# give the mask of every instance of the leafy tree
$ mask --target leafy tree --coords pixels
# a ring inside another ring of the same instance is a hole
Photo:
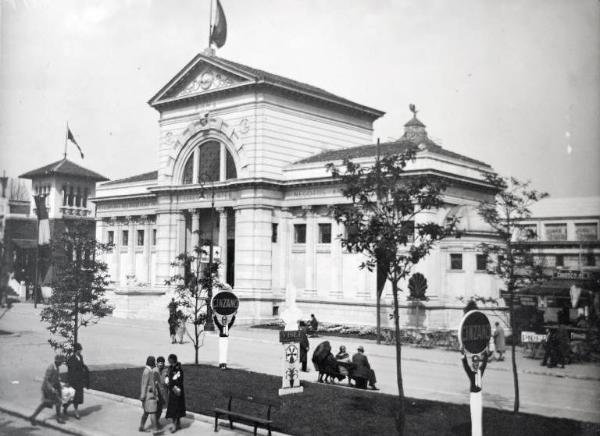
[[[187,333],[194,347],[195,353],[195,364],[199,365],[199,349],[203,345],[204,335],[204,327],[207,321],[207,312],[209,301],[208,289],[219,289],[228,286],[218,281],[218,274],[219,262],[213,261],[212,265],[206,264],[203,268],[199,259],[209,253],[197,245],[191,254],[183,253],[179,254],[171,265],[178,268],[180,272],[174,275],[164,282],[169,286],[174,285],[177,306],[182,310],[184,321],[193,326],[193,334],[187,328]]]
[[[50,345],[55,349],[67,354],[71,352],[78,341],[79,329],[98,322],[102,318],[112,313],[114,308],[108,304],[108,299],[104,296],[105,290],[109,283],[109,276],[106,264],[98,260],[98,256],[102,253],[110,250],[111,246],[97,241],[92,234],[93,227],[87,222],[74,221],[70,222],[65,221],[66,227],[61,237],[52,243],[53,259],[53,266],[55,273],[55,277],[52,282],[53,293],[48,301],[48,306],[41,311],[41,319],[49,324],[48,329],[53,336],[49,340]]]
[[[453,233],[455,221],[451,220],[443,225],[433,222],[423,222],[417,219],[423,211],[439,209],[443,204],[441,196],[446,187],[441,180],[428,176],[406,174],[405,168],[408,162],[415,159],[415,148],[402,153],[388,155],[377,160],[372,167],[363,167],[359,164],[346,160],[343,164],[344,173],[331,162],[327,166],[334,179],[341,182],[343,195],[350,200],[350,204],[334,207],[334,215],[337,222],[345,224],[347,235],[340,235],[342,245],[349,250],[364,253],[365,259],[359,267],[372,271],[376,268],[391,284],[394,303],[393,319],[395,328],[397,381],[399,394],[396,421],[397,430],[401,436],[404,432],[405,416],[403,383],[401,369],[401,341],[398,304],[399,282],[410,275],[414,266],[429,253],[435,242]]]
[[[519,412],[519,388],[515,349],[517,340],[516,336],[518,331],[515,314],[515,292],[521,287],[536,281],[541,276],[541,270],[534,265],[532,254],[527,244],[519,243],[520,238],[528,239],[535,236],[535,231],[522,227],[522,222],[531,216],[530,206],[549,195],[530,188],[530,182],[523,182],[513,178],[507,178],[494,174],[487,174],[487,182],[495,188],[496,194],[492,201],[480,203],[479,214],[491,227],[498,237],[498,243],[490,244],[482,244],[482,250],[488,257],[488,272],[496,275],[504,282],[507,298],[504,299],[508,305],[512,336],[511,347],[511,358],[515,396],[514,403],[514,412]]]

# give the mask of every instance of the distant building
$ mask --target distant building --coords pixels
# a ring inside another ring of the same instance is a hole
[[[109,180],[104,177],[65,158],[58,161],[23,174],[19,178],[31,180],[31,192],[26,185],[13,179],[12,186],[16,186],[21,191],[17,199],[3,198],[0,202],[0,215],[2,215],[2,203],[8,204],[9,214],[4,213],[3,238],[5,270],[14,274],[14,279],[29,286],[35,282],[38,236],[38,223],[33,195],[45,195],[49,219],[51,239],[58,239],[64,230],[66,221],[75,219],[89,221],[91,235],[95,235],[95,213],[94,204],[87,200],[95,194],[96,182]],[[42,259],[38,265],[40,284],[50,284],[52,272],[50,259]],[[7,189],[7,195],[11,194]]]
[[[600,266],[600,242],[599,237],[600,213],[600,197],[588,197],[556,198],[549,197],[534,204],[531,208],[532,215],[530,219],[523,222],[523,228],[532,230],[532,232],[522,232],[532,236],[525,242],[532,250],[536,263],[544,267],[550,275],[554,269],[582,269]]]
[[[176,272],[170,264],[180,252],[189,252],[201,240],[212,239],[221,263],[220,278],[232,285],[240,298],[239,323],[273,319],[294,299],[307,318],[311,312],[324,321],[351,324],[375,325],[376,274],[358,268],[364,256],[344,251],[336,236],[347,231],[332,218],[331,205],[347,202],[325,168],[328,162],[340,163],[349,157],[367,166],[375,160],[376,148],[372,137],[374,121],[385,113],[302,83],[205,53],[197,55],[148,102],[159,114],[159,138],[156,150],[159,164],[157,170],[98,185],[95,199],[97,210],[97,239],[116,244],[116,249],[106,257],[114,285],[115,316],[163,319],[170,291],[163,282]],[[488,164],[443,148],[428,137],[425,125],[414,115],[398,133],[399,139],[381,145],[382,153],[400,152],[418,146],[418,158],[409,167],[409,174],[439,175],[450,186],[444,195],[445,207],[417,218],[442,222],[451,214],[461,217],[462,238],[443,241],[415,270],[422,273],[428,282],[425,319],[415,320],[411,303],[403,295],[401,322],[433,327],[456,327],[464,305],[458,298],[475,295],[499,297],[498,280],[485,272],[485,259],[479,251],[480,242],[494,242],[494,235],[477,214],[476,205],[494,195],[484,176],[493,170]],[[389,322],[391,296],[388,288],[383,296],[382,320]]]

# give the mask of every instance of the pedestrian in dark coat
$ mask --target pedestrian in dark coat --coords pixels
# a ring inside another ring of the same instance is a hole
[[[54,363],[47,367],[42,384],[42,399],[40,404],[29,418],[32,425],[36,424],[35,417],[45,408],[50,408],[55,407],[56,411],[56,418],[57,422],[62,424],[66,422],[61,418],[61,412],[60,408],[61,402],[61,388],[59,374],[60,365],[64,362],[64,358],[59,355],[55,355]]]
[[[367,389],[367,382],[371,387],[372,389],[377,390],[375,385],[376,381],[375,373],[371,368],[366,355],[364,355],[364,348],[360,345],[357,349],[357,353],[353,355],[352,362],[355,366],[352,372],[352,377],[355,381],[356,388]]]
[[[171,353],[168,358],[169,364],[168,381],[167,385],[169,390],[166,417],[167,419],[171,418],[173,422],[173,426],[171,430],[173,432],[181,428],[180,422],[180,418],[185,416],[186,412],[184,382],[184,376],[181,364],[177,360],[177,356]]]
[[[83,360],[82,353],[82,347],[80,343],[76,343],[74,353],[68,358],[67,363],[68,370],[67,377],[67,381],[71,387],[75,390],[75,395],[73,399],[74,415],[76,419],[80,419],[80,416],[78,412],[78,406],[84,402],[84,387],[89,389],[89,371]],[[63,412],[66,413],[69,403],[63,405]]]
[[[179,324],[179,320],[177,314],[177,304],[173,297],[168,305],[169,313],[168,322],[169,328],[169,332],[171,339],[172,344],[176,343],[176,337],[177,329]]]
[[[310,347],[308,338],[306,332],[306,326],[301,324],[300,328],[301,332],[300,347],[300,355],[301,369],[303,372],[307,372],[307,355]]]
[[[160,429],[160,418],[162,414],[163,409],[167,406],[168,400],[168,374],[169,368],[165,364],[165,359],[163,356],[159,356],[156,360],[156,367],[154,368],[157,373],[158,377],[158,381],[157,385],[158,389],[158,400],[156,416],[157,424]]]

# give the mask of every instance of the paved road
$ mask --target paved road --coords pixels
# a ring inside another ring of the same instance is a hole
[[[20,418],[0,412],[0,435],[7,436],[64,436],[64,433],[47,427],[35,426],[31,426],[29,422],[24,419]]]
[[[521,393],[521,411],[526,412],[596,422],[600,422],[600,365],[571,365],[565,370],[539,368],[539,362],[519,357]],[[142,366],[147,355],[165,355],[176,353],[183,362],[193,362],[192,344],[170,345],[166,323],[106,318],[97,325],[82,330],[81,335],[86,361],[91,367]],[[41,377],[45,367],[52,358],[52,352],[46,342],[48,336],[35,310],[24,304],[17,306],[0,320],[0,330],[7,330],[18,334],[18,340],[14,337],[0,336],[0,364],[4,369],[0,374],[0,397],[8,394],[17,386],[10,383],[21,377]],[[404,347],[402,369],[404,377],[405,392],[407,396],[460,403],[468,403],[467,379],[460,365],[459,353]],[[281,345],[277,343],[277,331],[240,328],[233,327],[230,342],[230,366],[279,376],[281,365]],[[381,392],[393,394],[397,393],[394,348],[367,341],[333,338],[311,339],[311,347],[316,346],[321,340],[329,339],[335,349],[344,342],[351,353],[359,343],[364,345],[371,364],[377,372]],[[491,363],[484,377],[484,405],[511,410],[513,399],[512,373],[508,361]],[[217,336],[208,334],[200,351],[200,363],[217,364]],[[316,381],[316,373],[301,374],[304,379]],[[33,397],[39,396],[39,386],[30,393]]]

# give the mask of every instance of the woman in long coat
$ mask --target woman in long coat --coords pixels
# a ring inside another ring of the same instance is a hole
[[[140,422],[139,429],[140,433],[145,431],[145,426],[148,416],[150,416],[152,430],[153,434],[158,431],[157,418],[156,414],[158,405],[158,386],[158,373],[154,371],[156,364],[155,358],[152,356],[148,356],[142,376],[140,388],[140,399],[142,403],[143,413]]]
[[[87,366],[84,363],[82,355],[82,347],[80,343],[75,343],[75,352],[71,355],[67,361],[68,372],[67,375],[67,380],[69,384],[75,391],[75,395],[72,403],[75,411],[74,415],[76,419],[80,419],[80,416],[78,412],[78,406],[84,402],[84,387],[87,388],[89,384],[89,374]],[[63,412],[66,413],[69,403],[63,404]]]
[[[174,354],[170,354],[168,358],[169,364],[170,364],[167,379],[167,383],[169,391],[166,418],[173,420],[173,427],[171,431],[173,432],[181,428],[180,422],[180,418],[185,416],[186,412],[184,384],[184,376],[181,364],[177,360],[177,356]]]

